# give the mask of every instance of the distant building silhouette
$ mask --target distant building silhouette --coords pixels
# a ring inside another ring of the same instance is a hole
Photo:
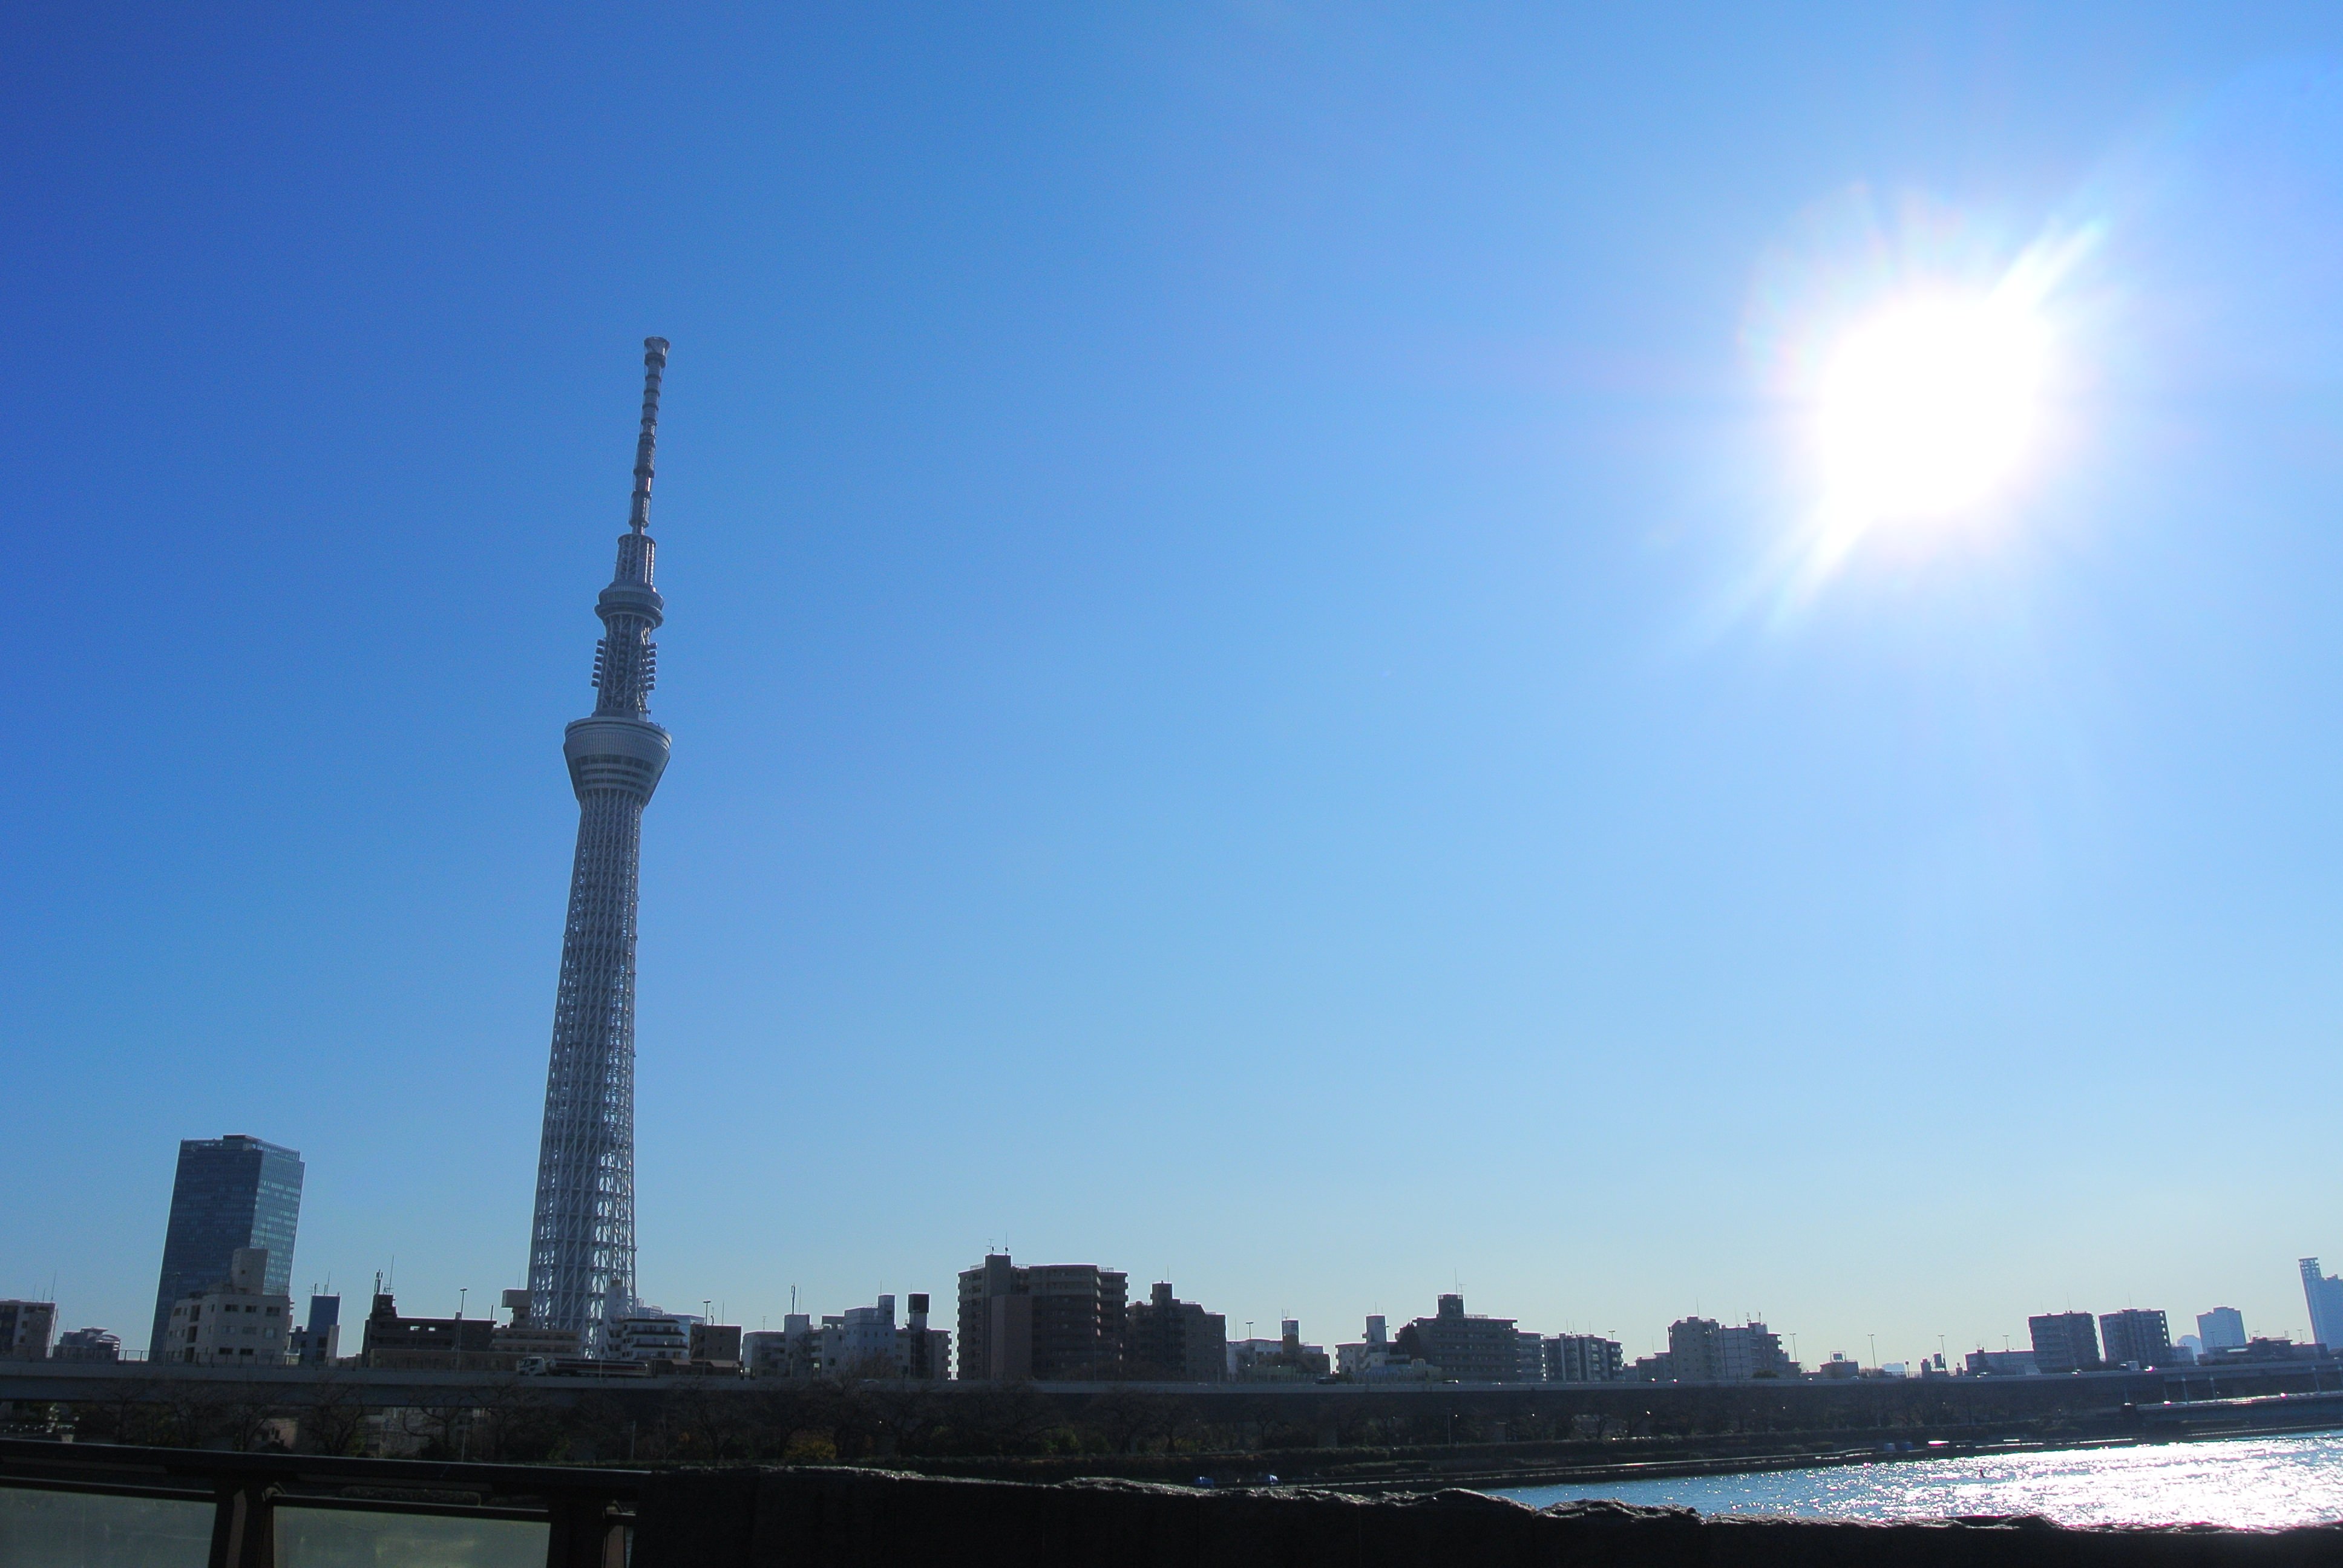
[[[900,1372],[901,1376],[917,1381],[937,1381],[948,1379],[950,1372],[950,1332],[930,1327],[930,1296],[923,1292],[909,1294],[907,1323],[898,1333]]]
[[[820,1365],[820,1340],[809,1313],[790,1313],[784,1316],[784,1328],[779,1331],[760,1330],[745,1334],[743,1343],[744,1362],[749,1375],[759,1378],[809,1379],[819,1375]]]
[[[693,1315],[669,1312],[649,1303],[638,1303],[634,1309],[607,1324],[607,1333],[615,1349],[615,1360],[659,1368],[660,1362],[670,1368],[688,1364],[690,1359],[690,1330],[698,1321]]]
[[[1792,1375],[1791,1364],[1782,1350],[1779,1338],[1759,1322],[1731,1327],[1696,1317],[1677,1321],[1669,1330],[1669,1372],[1674,1381],[1688,1382],[1737,1382],[1764,1377],[1779,1378]]]
[[[53,1302],[11,1300],[0,1302],[0,1360],[48,1360],[55,1320],[55,1307]]]
[[[781,1331],[758,1331],[743,1335],[732,1329],[732,1352],[753,1377],[803,1380],[825,1376],[905,1379],[914,1381],[940,1380],[950,1376],[950,1332],[930,1327],[930,1296],[915,1292],[909,1297],[907,1322],[897,1325],[892,1295],[879,1295],[874,1305],[823,1317],[818,1328],[809,1313],[787,1313]]]
[[[2102,1365],[2094,1319],[2089,1312],[2069,1312],[2032,1316],[2028,1321],[2035,1362],[2040,1373],[2052,1374],[2100,1370]]]
[[[516,1366],[525,1358],[542,1358],[549,1362],[580,1357],[584,1348],[584,1332],[574,1329],[558,1329],[541,1323],[534,1316],[534,1296],[526,1287],[504,1290],[501,1298],[502,1305],[510,1314],[510,1322],[494,1328],[491,1342],[497,1353],[512,1357]]]
[[[509,1359],[495,1355],[493,1318],[423,1318],[400,1316],[392,1293],[377,1291],[364,1325],[360,1352],[367,1367],[408,1370],[486,1370],[508,1365]]]
[[[1227,1338],[1224,1314],[1208,1312],[1201,1304],[1175,1300],[1170,1282],[1155,1282],[1149,1301],[1129,1305],[1125,1366],[1135,1376],[1170,1381],[1220,1382],[1227,1377]]]
[[[2142,1368],[2170,1364],[2173,1357],[2166,1313],[2160,1311],[2129,1309],[2100,1316],[2099,1324],[2105,1362],[2111,1367],[2135,1366]]]
[[[181,1141],[148,1352],[150,1361],[184,1359],[165,1354],[166,1332],[173,1309],[181,1300],[226,1282],[238,1250],[265,1249],[268,1255],[265,1294],[288,1296],[305,1168],[298,1153],[242,1134]]]
[[[890,1294],[879,1295],[874,1306],[849,1309],[844,1314],[823,1317],[814,1348],[814,1366],[819,1374],[859,1378],[928,1380],[947,1377],[950,1359],[949,1332],[929,1328],[929,1297],[922,1293],[909,1297],[909,1322],[899,1326],[895,1320],[895,1298]]]
[[[1127,1275],[1087,1263],[1016,1267],[1008,1254],[994,1254],[959,1276],[960,1377],[964,1380],[1009,1381],[1065,1379],[1114,1375],[1121,1366],[1127,1322]]]
[[[285,1365],[292,1322],[291,1297],[266,1287],[272,1262],[266,1248],[244,1248],[233,1252],[226,1276],[175,1302],[165,1326],[163,1360],[194,1364],[248,1367]]]
[[[2286,1336],[2266,1338],[2258,1336],[2250,1339],[2245,1346],[2228,1348],[2217,1352],[2207,1352],[2202,1359],[2205,1362],[2217,1366],[2318,1360],[2326,1359],[2327,1348],[2317,1343],[2297,1344]]]
[[[2343,1278],[2322,1276],[2317,1257],[2301,1258],[2299,1265],[2308,1304],[2313,1340],[2332,1349],[2343,1349]]]
[[[330,1366],[339,1358],[338,1317],[340,1299],[337,1295],[311,1294],[306,1328],[293,1331],[288,1347],[288,1357],[294,1363],[305,1366]]]
[[[1466,1314],[1462,1294],[1441,1294],[1434,1317],[1415,1319],[1399,1330],[1395,1347],[1404,1359],[1420,1359],[1440,1369],[1442,1377],[1469,1382],[1509,1382],[1521,1381],[1516,1320]]]
[[[696,1371],[738,1373],[741,1367],[742,1329],[738,1325],[696,1322],[690,1326],[689,1336],[689,1364]]]
[[[118,1336],[102,1328],[86,1327],[67,1332],[61,1336],[52,1352],[53,1359],[63,1362],[108,1363],[119,1362],[121,1356],[121,1344]]]
[[[1336,1373],[1358,1381],[1384,1382],[1430,1382],[1437,1376],[1440,1371],[1426,1362],[1403,1352],[1389,1339],[1386,1316],[1378,1314],[1366,1317],[1364,1340],[1336,1346]]]
[[[1624,1381],[1623,1347],[1619,1342],[1591,1334],[1563,1334],[1547,1338],[1543,1341],[1544,1381],[1554,1382],[1585,1383]]]
[[[1228,1380],[1242,1382],[1285,1382],[1312,1381],[1331,1375],[1333,1363],[1322,1347],[1302,1342],[1298,1320],[1282,1320],[1280,1339],[1247,1339],[1229,1344],[1226,1354]]]
[[[2240,1348],[2247,1344],[2247,1337],[2240,1311],[2230,1307],[2217,1307],[2197,1316],[2197,1322],[2202,1350],[2208,1351]]]

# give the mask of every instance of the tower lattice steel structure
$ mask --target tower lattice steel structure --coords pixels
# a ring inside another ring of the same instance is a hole
[[[628,531],[618,538],[615,576],[596,604],[607,632],[598,646],[593,679],[598,694],[594,713],[567,726],[563,748],[580,812],[552,1034],[528,1271],[531,1316],[543,1326],[577,1331],[588,1350],[607,1350],[611,1324],[634,1302],[634,1030],[639,860],[641,814],[669,760],[670,737],[646,716],[656,668],[651,633],[663,622],[663,600],[653,586],[654,544],[648,530],[658,405],[669,344],[653,337],[645,341],[646,377]]]

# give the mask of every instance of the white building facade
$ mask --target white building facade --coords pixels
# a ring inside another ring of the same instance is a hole
[[[270,1250],[248,1247],[233,1252],[229,1280],[200,1293],[181,1298],[170,1311],[164,1341],[165,1361],[197,1365],[279,1366],[287,1364],[294,1307],[289,1295],[269,1293],[265,1287]]]

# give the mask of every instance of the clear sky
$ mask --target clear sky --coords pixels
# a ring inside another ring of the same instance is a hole
[[[1343,6],[1257,3],[1098,7],[12,7],[0,55],[11,701],[0,952],[0,1286],[136,1337],[148,1319],[178,1139],[248,1131],[307,1160],[297,1287],[393,1268],[403,1307],[442,1313],[521,1281],[574,809],[558,742],[590,703],[591,608],[624,521],[643,336],[673,339],[654,524],[669,612],[655,707],[676,748],[644,832],[639,1075],[640,1286],[650,1300],[748,1322],[933,1291],[996,1244],[1030,1261],[1099,1261],[1269,1331],[1282,1313],[1328,1344],[1450,1291],[1533,1328],[1614,1330],[1640,1354],[1680,1315],[1763,1313],[1807,1359],[1998,1346],[2038,1310],[2240,1306],[2253,1331],[2308,1332],[2295,1258],[2343,1253],[2335,1121],[2343,1079],[2343,15],[2331,5]],[[1914,288],[1994,288],[2018,268],[2046,342],[2020,462],[1963,515],[1825,536],[1812,377],[1847,331]]]

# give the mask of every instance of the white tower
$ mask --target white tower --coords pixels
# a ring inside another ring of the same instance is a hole
[[[608,1329],[634,1302],[634,1003],[640,817],[669,760],[669,735],[646,716],[656,668],[651,632],[663,623],[663,601],[653,587],[653,542],[648,533],[658,404],[669,344],[656,337],[645,342],[646,377],[629,528],[618,539],[615,578],[600,594],[596,611],[606,626],[593,668],[598,699],[593,715],[568,725],[563,748],[580,812],[550,1051],[528,1273],[531,1318],[540,1326],[577,1332],[588,1350],[606,1350]]]

